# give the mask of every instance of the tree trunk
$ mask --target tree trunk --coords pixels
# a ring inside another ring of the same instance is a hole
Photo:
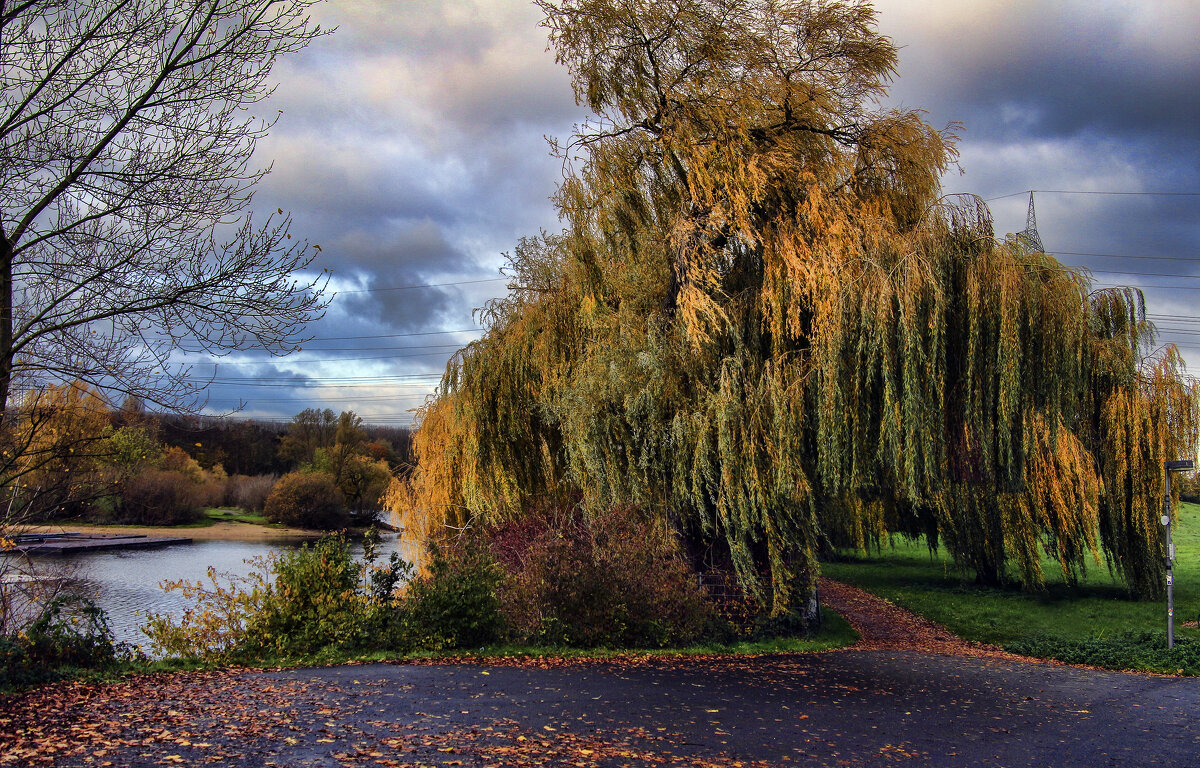
[[[13,317],[13,272],[12,268],[14,245],[0,227],[0,417],[7,409],[12,375]]]

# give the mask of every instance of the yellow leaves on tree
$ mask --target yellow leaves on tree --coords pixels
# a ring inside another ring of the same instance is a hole
[[[101,443],[111,434],[111,416],[107,405],[94,389],[78,382],[30,390],[15,411],[14,423],[3,434],[6,451],[0,470],[7,492],[13,495],[14,505],[6,504],[9,523],[29,513],[52,514],[67,512],[64,505],[89,498],[89,493],[79,493],[80,489],[95,484],[97,469],[95,458],[108,450]]]
[[[595,116],[559,149],[569,172],[556,198],[566,229],[522,242],[510,258],[511,294],[484,310],[490,333],[452,360],[437,396],[422,411],[416,474],[390,497],[424,531],[517,515],[536,497],[579,493],[586,509],[635,502],[669,520],[706,566],[731,567],[775,614],[788,610],[813,589],[821,547],[870,545],[895,532],[944,542],[957,560],[987,582],[1003,579],[1011,564],[1024,584],[1040,585],[1039,549],[1050,552],[1070,578],[1102,547],[1111,564],[1141,593],[1154,590],[1156,532],[1148,515],[1161,488],[1161,460],[1194,450],[1197,405],[1173,350],[1142,365],[1152,334],[1135,291],[1089,292],[1089,281],[1018,238],[996,241],[988,209],[974,196],[939,199],[938,179],[955,158],[952,129],[936,132],[914,111],[876,108],[896,63],[896,47],[874,29],[874,12],[868,3],[785,0],[567,0],[540,2],[557,56],[573,73],[577,97]]]

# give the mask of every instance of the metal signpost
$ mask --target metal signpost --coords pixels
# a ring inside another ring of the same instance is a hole
[[[1165,461],[1165,487],[1164,510],[1161,520],[1165,530],[1166,542],[1166,581],[1167,603],[1167,648],[1174,648],[1173,562],[1175,553],[1171,535],[1171,499],[1170,480],[1171,472],[1194,470],[1194,464],[1192,460]]]

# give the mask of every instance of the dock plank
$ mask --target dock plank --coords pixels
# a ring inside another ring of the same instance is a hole
[[[107,550],[136,549],[184,544],[190,544],[193,540],[189,537],[165,536],[151,536],[136,534],[107,533],[103,534],[66,532],[46,534],[22,534],[15,537],[14,546],[9,550],[28,555],[62,555]]]

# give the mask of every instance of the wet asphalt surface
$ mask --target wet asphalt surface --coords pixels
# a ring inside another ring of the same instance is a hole
[[[1096,671],[1055,665],[883,651],[848,651],[795,656],[679,662],[635,666],[597,664],[550,669],[512,667],[380,665],[273,672],[282,680],[299,680],[329,691],[334,709],[361,711],[356,726],[369,734],[386,734],[388,722],[409,724],[435,737],[503,722],[515,723],[526,733],[554,737],[567,732],[579,736],[640,730],[662,740],[654,749],[682,758],[713,758],[804,765],[1068,766],[1190,766],[1200,764],[1200,680]],[[278,764],[339,765],[338,759],[311,748],[281,751],[266,758]]]
[[[0,751],[2,765],[109,766],[209,765],[322,767],[329,766],[700,766],[704,768],[767,766],[1200,766],[1200,680],[1091,670],[1050,664],[905,651],[847,650],[812,654],[529,664],[379,664],[154,678],[64,704],[55,730],[23,743],[38,745],[36,752]],[[53,692],[42,702],[66,701]]]

